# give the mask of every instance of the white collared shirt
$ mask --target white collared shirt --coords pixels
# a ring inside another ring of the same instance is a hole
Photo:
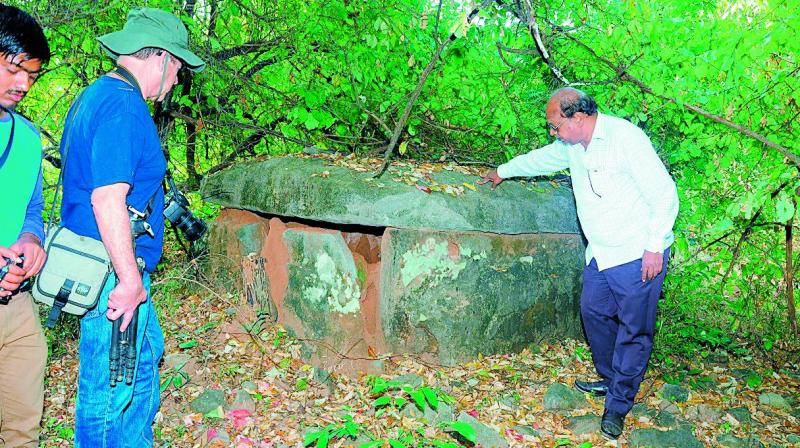
[[[655,151],[649,139],[642,130],[626,120],[599,113],[591,140],[586,149],[580,144],[570,145],[558,140],[537,150],[521,155],[498,167],[497,171],[500,178],[546,175],[569,167],[580,225],[589,244],[586,250],[586,264],[595,257],[599,271],[641,258],[645,250],[652,252],[662,252],[675,241],[672,229],[678,210],[678,198],[675,185]]]

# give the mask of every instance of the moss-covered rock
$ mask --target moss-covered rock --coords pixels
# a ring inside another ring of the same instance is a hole
[[[488,354],[514,352],[541,338],[558,339],[580,336],[579,308],[580,270],[584,247],[578,236],[550,235],[509,236],[463,232],[443,232],[388,229],[383,237],[382,252],[380,313],[384,337],[391,351],[405,353],[434,354],[442,364],[449,365],[475,358],[479,353]]]
[[[281,157],[267,160],[243,163],[206,177],[200,190],[205,200],[233,208],[244,209],[266,214],[343,224],[414,229],[478,231],[506,234],[539,233],[579,233],[573,195],[569,188],[542,181],[534,183],[507,181],[493,192],[487,187],[471,189],[462,187],[465,183],[473,187],[478,177],[447,170],[429,173],[430,178],[441,185],[451,185],[461,188],[463,194],[455,196],[442,192],[425,193],[414,186],[392,179],[404,174],[394,167],[381,179],[374,179],[374,173],[354,171],[344,167],[332,166],[327,159],[293,157]]]

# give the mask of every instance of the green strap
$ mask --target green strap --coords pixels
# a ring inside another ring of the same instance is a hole
[[[160,98],[165,83],[167,70],[168,68],[168,64],[170,57],[170,53],[166,51],[166,55],[164,61],[164,65],[163,67],[159,90],[156,99]]]

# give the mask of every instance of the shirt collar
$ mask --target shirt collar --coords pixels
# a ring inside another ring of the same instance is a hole
[[[598,115],[593,132],[591,141],[600,140],[606,141],[608,134],[608,129],[607,131],[608,122],[607,117],[603,114],[598,112]]]

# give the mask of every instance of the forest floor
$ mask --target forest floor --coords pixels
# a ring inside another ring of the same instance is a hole
[[[652,366],[643,382],[636,406],[626,421],[626,431],[617,442],[608,442],[597,433],[604,401],[573,392],[574,380],[591,377],[593,372],[588,346],[572,339],[555,344],[542,343],[517,354],[486,357],[455,367],[433,366],[408,357],[385,358],[386,373],[379,378],[366,375],[356,378],[326,374],[301,361],[300,344],[278,326],[257,321],[253,311],[238,305],[242,299],[239,295],[207,289],[200,281],[166,275],[154,281],[154,294],[166,340],[165,360],[161,368],[162,405],[155,424],[155,447],[255,447],[344,446],[443,447],[474,446],[521,447],[678,446],[777,447],[800,446],[800,373],[795,365],[773,370],[749,357],[736,358],[720,351],[676,370]],[[52,348],[47,370],[42,447],[72,447],[77,376],[77,320],[67,318],[55,332],[48,333]]]

